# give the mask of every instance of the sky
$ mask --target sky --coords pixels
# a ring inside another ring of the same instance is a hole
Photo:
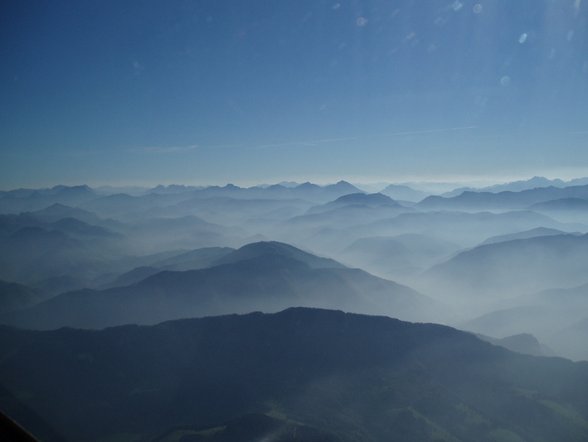
[[[0,189],[67,184],[247,184],[277,182],[284,180],[331,182],[344,178],[352,181],[487,180],[538,175],[566,178],[588,175],[588,0],[413,0],[329,1],[311,0],[85,1],[37,1],[3,0],[0,11]]]

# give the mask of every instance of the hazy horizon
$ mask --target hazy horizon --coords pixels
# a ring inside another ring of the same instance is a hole
[[[365,177],[356,178],[338,177],[327,178],[303,177],[287,179],[265,180],[242,180],[202,182],[196,181],[120,181],[111,181],[95,182],[91,181],[79,182],[46,182],[25,184],[16,186],[0,187],[0,191],[8,191],[20,189],[39,189],[50,188],[61,185],[69,187],[82,186],[86,185],[92,188],[126,188],[149,189],[159,186],[188,186],[201,187],[235,185],[241,187],[254,187],[272,185],[284,183],[293,183],[300,184],[308,182],[322,186],[344,181],[356,186],[363,190],[376,192],[388,185],[422,186],[432,189],[439,188],[439,191],[451,190],[461,187],[479,188],[521,181],[526,181],[535,178],[545,178],[549,180],[561,180],[565,182],[582,179],[588,177],[588,170],[586,175],[548,175],[542,174],[511,176],[475,176],[463,175],[428,177],[407,176],[403,178],[389,179],[378,177],[372,180]]]

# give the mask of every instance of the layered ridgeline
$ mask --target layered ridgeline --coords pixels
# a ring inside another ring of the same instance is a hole
[[[12,283],[0,280],[0,314],[8,314],[8,313],[30,307],[38,303],[42,299],[39,293],[35,290],[23,285],[15,283]]]
[[[460,249],[459,245],[428,235],[408,233],[394,236],[363,237],[355,241],[343,250],[340,254],[345,261],[359,267],[389,278],[402,278],[419,273],[433,265],[445,260]]]
[[[322,186],[307,182],[290,186],[278,184],[267,186],[240,187],[235,185],[199,187],[187,186],[160,186],[150,189],[135,189],[134,194],[124,193],[117,189],[93,189],[87,186],[58,186],[48,189],[21,189],[0,192],[0,213],[18,213],[43,209],[55,203],[70,206],[76,206],[103,215],[112,216],[114,214],[128,217],[149,211],[157,211],[162,208],[173,209],[175,205],[187,202],[224,199],[239,200],[251,200],[300,199],[315,202],[326,202],[347,194],[361,192],[358,188],[345,181],[339,181],[338,183]]]
[[[172,321],[153,326],[126,326],[97,331],[67,329],[39,332],[0,328],[0,377],[4,385],[0,399],[8,414],[48,441],[50,429],[70,440],[248,441],[267,440],[292,441],[494,441],[588,441],[588,365],[559,359],[524,356],[484,342],[470,334],[439,325],[407,323],[384,317],[372,317],[332,311],[297,308],[274,314],[251,314]],[[35,418],[37,414],[45,418],[44,425]]]
[[[142,264],[150,264],[162,259],[163,255],[146,258],[146,255],[159,253],[178,254],[186,247],[200,247],[230,243],[231,239],[239,236],[239,230],[212,224],[193,216],[177,218],[148,218],[131,223],[124,223],[110,219],[105,219],[80,209],[54,204],[43,210],[15,215],[0,215],[0,279],[19,282],[51,291],[51,279],[66,277],[79,281],[69,286],[91,286],[97,280],[108,274],[127,271]]]
[[[529,293],[547,288],[572,287],[586,282],[588,273],[588,235],[566,234],[549,234],[541,236],[487,243],[460,253],[447,261],[432,268],[421,278],[432,286],[448,294],[463,294],[471,298],[491,298],[496,299]]]
[[[442,196],[429,196],[419,203],[418,207],[425,209],[481,210],[498,209],[524,209],[534,205],[551,201],[573,198],[574,199],[588,199],[588,185],[584,185],[570,186],[561,188],[552,186],[548,187],[540,187],[519,191],[504,191],[496,193],[486,191],[486,192],[465,191],[455,196],[444,197]]]
[[[588,283],[574,288],[545,290],[537,293],[521,296],[511,300],[502,307],[460,324],[460,328],[488,334],[495,336],[504,336],[528,332],[533,334],[555,351],[558,355],[579,360],[588,360],[588,305]]]
[[[408,287],[377,277],[358,269],[350,269],[330,259],[318,257],[286,244],[277,242],[257,242],[223,254],[205,269],[182,271],[162,271],[131,285],[103,290],[81,290],[62,294],[29,308],[0,317],[1,322],[27,328],[46,329],[67,326],[86,328],[96,328],[126,324],[152,324],[165,320],[214,314],[241,313],[257,310],[271,312],[294,306],[336,308],[365,313],[381,313],[407,320],[431,320],[442,316],[444,311],[440,304]]]

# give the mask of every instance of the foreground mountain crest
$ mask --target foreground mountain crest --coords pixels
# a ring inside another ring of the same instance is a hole
[[[484,342],[470,334],[438,325],[408,323],[383,317],[362,316],[335,311],[294,308],[273,315],[259,313],[174,321],[148,327],[126,326],[97,331],[63,329],[49,333],[0,328],[0,379],[16,393],[29,392],[28,404],[52,422],[71,440],[123,437],[152,438],[159,434],[166,441],[187,433],[195,440],[242,440],[234,428],[248,428],[255,437],[265,437],[278,430],[291,435],[295,426],[311,440],[348,441],[372,440],[465,441],[493,440],[580,441],[588,439],[588,364],[519,355]],[[43,371],[23,362],[43,359]],[[28,415],[22,410],[19,418],[28,423]],[[11,407],[9,396],[1,399]]]

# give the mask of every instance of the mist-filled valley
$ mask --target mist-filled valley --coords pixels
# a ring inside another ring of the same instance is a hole
[[[396,200],[382,192],[370,193],[343,180],[333,185],[298,184],[245,187],[162,186],[136,189],[130,194],[111,189],[80,186],[8,191],[0,193],[0,295],[2,399],[7,410],[46,439],[107,440],[124,435],[134,440],[233,440],[245,430],[253,440],[269,432],[282,440],[526,440],[584,440],[588,437],[587,364],[588,354],[588,213],[578,209],[578,202],[551,210],[562,195],[588,196],[588,185],[520,190],[466,190],[456,196],[425,196],[419,201]],[[56,387],[67,375],[69,388]],[[530,421],[541,415],[543,429]],[[371,316],[345,316],[332,310]],[[382,316],[413,322],[387,322]],[[503,402],[520,408],[514,415]]]

